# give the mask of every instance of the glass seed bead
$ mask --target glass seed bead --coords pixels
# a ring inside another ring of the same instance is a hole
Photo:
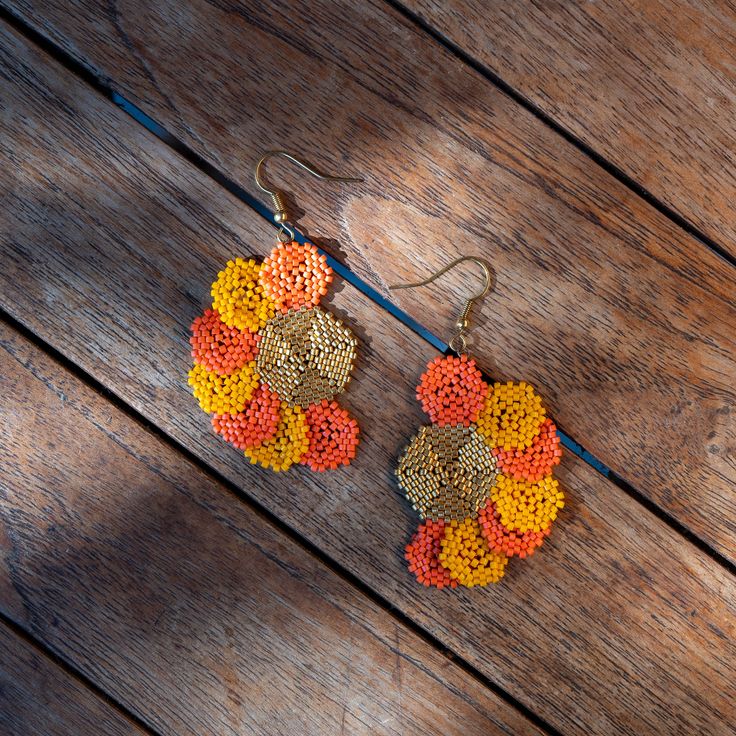
[[[500,554],[504,554],[509,557],[516,556],[524,558],[532,554],[542,543],[545,537],[549,535],[551,526],[540,532],[531,531],[521,532],[510,530],[503,526],[497,513],[493,501],[489,499],[485,505],[479,509],[478,521],[481,531],[489,546],[492,550]]]
[[[286,402],[282,402],[280,409],[280,420],[274,436],[257,447],[253,448],[246,448],[245,454],[252,464],[258,463],[265,468],[270,468],[277,472],[286,471],[295,463],[299,462],[309,447],[309,429],[303,411],[298,407],[290,407]]]
[[[233,415],[226,414],[222,415],[216,414],[212,416],[212,428],[223,437],[228,443],[241,450],[256,447],[273,437],[277,430],[281,415],[280,411],[281,401],[275,393],[271,392],[267,385],[261,384],[256,390],[250,400],[241,412]]]
[[[320,254],[316,247],[310,243],[301,244],[293,241],[277,245],[264,261],[260,274],[260,281],[265,293],[275,304],[278,309],[283,312],[302,307],[314,307],[318,305],[322,296],[326,294],[333,279],[333,270],[327,263],[326,257]]]
[[[263,288],[259,282],[260,265],[253,259],[245,260],[240,257],[228,262],[224,270],[219,273],[217,279],[212,286],[213,307],[227,325],[241,330],[246,329],[256,333],[275,313],[275,305],[263,292]]]
[[[471,358],[464,354],[460,356],[438,356],[428,364],[426,372],[422,374],[416,395],[424,410],[429,416],[431,421],[441,426],[450,425],[461,425],[466,427],[477,420],[489,390],[488,386],[482,379],[482,375]]]
[[[524,449],[506,450],[497,447],[493,451],[500,471],[516,479],[522,479],[530,481],[538,481],[550,474],[555,466],[559,464],[562,454],[559,437],[555,424],[548,418],[542,423],[539,434],[533,440],[530,446]]]
[[[310,442],[309,448],[299,462],[307,465],[314,471],[321,472],[335,469],[342,465],[348,465],[356,455],[359,431],[357,421],[335,401],[330,402],[326,400],[310,405],[305,412],[306,421],[309,428]]]
[[[537,482],[519,480],[499,473],[495,486],[491,492],[491,498],[495,505],[500,521],[507,529],[522,532],[532,531],[539,532],[546,530],[557,517],[558,510],[564,507],[564,495],[557,480],[548,476]]]
[[[503,577],[509,558],[490,549],[480,530],[478,523],[472,519],[461,521],[451,521],[446,523],[439,556],[439,561],[448,571],[451,578],[466,587],[482,586],[499,581]]]
[[[203,410],[208,413],[221,414],[237,414],[243,410],[255,391],[259,384],[259,377],[255,370],[255,361],[247,363],[234,373],[229,375],[222,375],[208,370],[200,365],[196,365],[190,370],[188,381]]]
[[[248,330],[242,330],[226,325],[215,310],[208,309],[192,323],[190,342],[194,361],[208,370],[224,375],[230,374],[256,358],[257,346],[260,336]]]
[[[508,451],[528,448],[539,433],[546,414],[540,398],[529,384],[524,382],[518,383],[509,382],[504,384],[496,382],[490,391],[476,422],[478,430],[492,448]]]
[[[405,549],[405,558],[408,563],[408,568],[415,576],[420,584],[427,586],[433,586],[439,589],[446,587],[455,588],[459,583],[450,576],[449,571],[441,565],[438,556],[441,550],[441,541],[444,536],[445,522],[441,520],[435,521],[427,519],[420,525]]]

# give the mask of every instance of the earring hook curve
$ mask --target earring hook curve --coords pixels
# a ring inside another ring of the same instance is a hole
[[[399,284],[388,286],[389,290],[396,290],[420,287],[430,284],[461,263],[466,262],[472,262],[481,267],[484,277],[484,286],[481,290],[467,299],[464,307],[455,325],[457,331],[448,344],[451,349],[457,353],[464,352],[467,346],[466,336],[469,325],[469,318],[473,305],[490,291],[493,283],[492,270],[487,261],[473,256],[463,256],[453,261],[424,280],[418,282]]]
[[[293,240],[295,232],[289,221],[289,216],[283,191],[277,188],[270,188],[264,183],[263,174],[263,168],[266,161],[275,156],[282,156],[320,180],[353,183],[363,182],[364,178],[356,177],[346,177],[329,175],[319,170],[311,164],[284,150],[272,150],[266,152],[259,160],[255,166],[254,175],[256,185],[264,192],[270,196],[273,202],[275,211],[274,218],[280,225],[279,238],[286,230]]]

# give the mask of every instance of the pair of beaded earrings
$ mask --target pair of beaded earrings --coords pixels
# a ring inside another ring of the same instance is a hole
[[[313,243],[297,243],[281,191],[265,187],[260,174],[265,160],[280,154],[319,179],[352,182],[361,179],[327,176],[285,151],[270,151],[256,164],[256,185],[272,197],[280,227],[277,244],[263,262],[240,258],[229,261],[212,286],[212,306],[191,324],[192,367],[188,380],[202,409],[211,415],[212,428],[252,462],[283,472],[297,462],[319,472],[350,464],[357,452],[359,429],[356,421],[335,399],[348,385],[358,344],[350,329],[319,303],[333,281],[333,271]],[[423,282],[389,287],[393,289],[425,286],[464,260],[480,265],[486,278],[483,290],[466,301],[447,355],[433,359],[421,377],[416,395],[432,424],[421,427],[400,456],[396,474],[400,488],[423,521],[404,551],[410,570],[424,586],[448,587],[484,585],[501,580],[510,557],[530,555],[541,545],[564,502],[562,493],[551,473],[561,458],[560,439],[538,396],[528,383],[488,383],[465,349],[471,306],[491,289],[489,265],[478,258],[459,258]]]

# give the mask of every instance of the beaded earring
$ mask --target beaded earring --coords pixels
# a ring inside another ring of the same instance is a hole
[[[312,243],[296,243],[294,226],[290,224],[282,192],[264,187],[260,173],[265,161],[272,156],[282,155],[319,179],[353,182],[361,179],[327,176],[284,151],[270,151],[258,162],[255,172],[256,185],[272,196],[276,210],[275,219],[280,225],[277,244],[261,264],[252,258],[233,258],[218,275],[211,289],[212,307],[192,322],[190,339],[194,364],[187,379],[202,409],[210,414],[213,430],[246,455],[250,462],[283,472],[297,462],[319,472],[349,464],[356,455],[359,431],[357,421],[333,398],[344,391],[350,379],[358,343],[348,326],[319,304],[333,280],[333,272],[326,259]]]
[[[399,486],[422,521],[405,550],[408,567],[422,585],[439,587],[480,586],[500,581],[511,556],[528,557],[542,544],[565,501],[562,492],[551,472],[561,459],[560,439],[538,396],[528,383],[486,383],[474,360],[466,353],[470,310],[491,288],[491,271],[483,260],[463,256],[424,281],[389,287],[393,289],[412,288],[427,285],[461,262],[471,261],[481,266],[486,280],[483,290],[468,300],[456,325],[457,332],[449,342],[449,354],[432,359],[422,375],[415,395],[432,423],[421,428],[401,454],[396,471]]]

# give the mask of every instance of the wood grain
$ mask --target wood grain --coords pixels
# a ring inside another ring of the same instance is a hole
[[[106,103],[12,34],[4,33],[0,50],[7,108],[14,110],[12,125],[2,120],[4,177],[0,182],[2,257],[0,300],[5,309],[175,439],[250,495],[549,723],[565,733],[725,733],[734,716],[734,605],[736,584],[725,571],[583,463],[569,456],[559,471],[570,501],[543,553],[511,567],[502,585],[481,591],[428,591],[415,585],[400,552],[417,520],[396,489],[392,472],[398,452],[424,419],[413,397],[415,378],[435,351],[344,283],[330,304],[361,332],[360,363],[344,401],[361,423],[363,440],[357,459],[347,472],[317,475],[300,468],[283,475],[265,474],[209,433],[207,420],[190,396],[183,377],[189,364],[187,326],[205,303],[210,276],[233,254],[266,253],[274,238],[268,226]],[[94,548],[102,545],[117,569],[141,558],[123,533],[104,547],[111,496],[120,507],[117,513],[148,540],[171,525],[211,554],[205,577],[225,575],[219,561],[236,555],[227,549],[220,554],[208,531],[187,523],[149,488],[140,505],[118,502],[129,490],[111,482],[103,494],[94,494]],[[59,632],[36,610],[52,610],[62,599],[67,574],[59,568],[54,586],[4,585],[33,599],[14,603],[17,615],[39,623],[34,631],[64,643],[77,657],[82,644],[74,634],[75,617]],[[117,582],[102,560],[84,558],[83,573],[114,591]],[[243,512],[231,500],[215,507],[221,524],[240,530]],[[176,584],[198,586],[207,582],[183,565]],[[155,599],[153,604],[172,628],[185,602],[171,612]],[[4,521],[17,536],[24,531],[23,516],[9,514]],[[51,572],[41,556],[31,581],[44,580]],[[160,453],[136,451],[156,468]],[[85,432],[79,432],[74,447],[85,446]],[[145,563],[138,574],[152,586]],[[74,501],[83,483],[68,488]],[[20,390],[13,387],[2,394],[10,400]],[[136,588],[124,577],[125,591]]]
[[[367,177],[363,187],[317,185],[283,166],[269,166],[269,174],[295,192],[308,231],[329,237],[339,234],[341,245],[326,245],[378,288],[429,273],[460,254],[482,255],[491,261],[497,273],[496,289],[477,312],[474,349],[488,373],[502,379],[527,379],[539,387],[560,424],[597,457],[732,561],[736,560],[736,321],[736,273],[724,263],[386,6],[378,3],[317,2],[223,3],[200,1],[104,5],[83,0],[73,2],[13,0],[14,9],[99,73],[228,174],[251,188],[251,165],[264,150],[282,146],[304,154],[330,168]],[[392,293],[394,300],[439,335],[448,338],[473,274],[458,270],[435,287]]]
[[[180,456],[4,326],[2,364],[3,411],[11,423],[1,445],[8,467],[3,471],[4,499],[0,516],[9,544],[2,573],[24,605],[1,601],[7,613],[65,655],[160,733],[193,734],[461,733],[486,734],[539,733],[524,717],[376,606]]]
[[[0,731],[5,736],[78,736],[82,734],[97,734],[101,736],[143,736],[147,733],[97,696],[44,655],[5,626],[0,627]]]
[[[733,144],[736,133],[736,101],[733,92],[736,81],[736,8],[731,2],[676,0],[600,0],[596,2],[488,3],[476,0],[404,0],[407,7],[517,90],[520,94],[731,253],[736,257],[736,157]]]

